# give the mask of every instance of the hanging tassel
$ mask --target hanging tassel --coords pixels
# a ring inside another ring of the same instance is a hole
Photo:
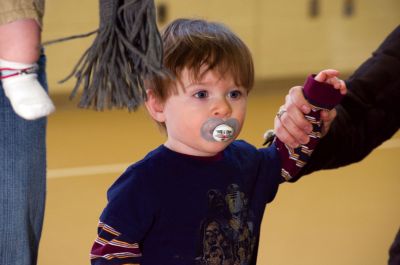
[[[98,33],[92,45],[87,49],[78,62],[70,75],[60,82],[64,82],[75,76],[77,80],[70,97],[72,98],[76,96],[80,87],[83,86],[83,91],[78,107],[87,108],[92,107],[97,110],[102,110],[106,107],[110,109],[114,107],[119,108],[128,108],[128,110],[135,110],[146,100],[146,94],[142,79],[155,75],[162,75],[166,73],[162,66],[163,53],[161,37],[157,27],[154,0],[99,0],[100,14],[100,25],[98,30],[87,34]],[[74,36],[65,39],[74,38]]]

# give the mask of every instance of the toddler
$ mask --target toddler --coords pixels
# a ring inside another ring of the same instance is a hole
[[[151,152],[140,161],[129,167],[108,191],[108,203],[100,218],[97,237],[91,251],[91,264],[185,265],[196,264],[248,265],[256,262],[261,223],[266,205],[274,199],[279,185],[294,176],[312,151],[311,147],[306,145],[296,149],[289,149],[277,139],[270,147],[258,149],[243,140],[236,140],[245,121],[247,99],[254,82],[254,73],[252,57],[246,45],[232,32],[221,24],[200,20],[178,19],[170,24],[163,33],[164,65],[172,74],[168,76],[157,76],[146,81],[147,94],[146,107],[153,119],[166,131],[167,141]],[[315,77],[309,77],[304,89],[305,96],[315,105],[315,112],[309,116],[316,127],[311,137],[320,138],[319,108],[331,108],[342,98],[339,92],[344,90],[335,70],[324,70]]]

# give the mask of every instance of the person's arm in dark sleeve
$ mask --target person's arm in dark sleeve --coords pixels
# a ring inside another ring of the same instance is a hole
[[[400,99],[400,25],[389,35],[381,45],[365,63],[363,63],[347,81],[348,93],[337,108],[337,114],[336,118],[332,123],[329,131],[326,136],[322,139],[313,153],[308,163],[303,169],[299,176],[310,173],[317,170],[335,168],[357,162],[363,159],[373,150],[396,133],[399,127],[400,119],[400,112],[398,106]]]

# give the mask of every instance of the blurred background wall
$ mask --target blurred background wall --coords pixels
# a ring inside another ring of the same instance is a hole
[[[384,38],[400,21],[400,0],[283,0],[277,1],[263,0],[156,0],[160,15],[159,20],[160,27],[172,20],[179,17],[190,17],[203,18],[223,22],[236,32],[248,45],[255,59],[256,77],[258,81],[302,77],[312,72],[327,68],[334,68],[339,70],[344,74],[351,73],[353,69],[366,59]],[[43,36],[44,41],[66,36],[88,32],[98,27],[98,5],[96,0],[76,0],[64,1],[48,0],[46,6],[46,12]],[[89,37],[47,47],[49,81],[52,87],[52,93],[68,92],[72,82],[68,82],[61,85],[56,83],[69,73],[85,49],[89,47],[93,37]]]
[[[308,73],[327,68],[337,68],[345,77],[365,60],[391,30],[400,23],[400,0],[394,0],[157,0],[160,27],[177,17],[189,17],[204,18],[225,23],[242,37],[254,55],[256,71],[256,86],[249,99],[247,119],[241,134],[242,138],[257,146],[261,145],[263,131],[273,125],[274,116],[290,86],[301,84]],[[162,143],[164,139],[143,109],[133,114],[126,111],[110,111],[98,112],[76,108],[76,102],[68,101],[68,96],[74,84],[74,79],[60,85],[56,82],[68,75],[82,54],[91,44],[93,36],[46,47],[48,62],[48,79],[52,97],[58,110],[48,118],[48,188],[45,221],[39,256],[39,265],[78,265],[89,264],[89,251],[96,234],[97,220],[106,202],[106,190],[129,164],[140,159],[150,150]],[[294,184],[282,185],[276,199],[268,208],[263,224],[259,253],[258,265],[371,265],[386,264],[388,249],[400,225],[400,180],[397,165],[400,154],[400,132],[360,163],[341,169],[318,172]],[[47,0],[43,37],[44,41],[92,31],[98,27],[98,0]]]

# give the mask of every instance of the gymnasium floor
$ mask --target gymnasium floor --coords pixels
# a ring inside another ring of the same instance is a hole
[[[294,184],[283,184],[274,202],[268,206],[264,220],[259,254],[258,265],[281,265],[377,265],[386,263],[388,249],[400,224],[400,180],[397,165],[400,155],[400,135],[398,132],[393,138],[376,150],[362,162],[342,169],[319,172],[306,177]],[[76,101],[68,101],[68,95],[52,95],[58,111],[49,118],[48,127],[48,174],[47,205],[38,265],[78,265],[89,264],[89,250],[95,237],[98,217],[106,201],[106,190],[125,168],[129,164],[143,157],[148,151],[161,144],[164,138],[142,108],[134,114],[123,111],[106,111],[101,113],[75,108]],[[279,82],[256,88],[250,96],[247,120],[241,135],[242,138],[257,146],[261,146],[264,129],[272,127],[273,118],[289,87],[299,83],[290,80],[286,82]]]

